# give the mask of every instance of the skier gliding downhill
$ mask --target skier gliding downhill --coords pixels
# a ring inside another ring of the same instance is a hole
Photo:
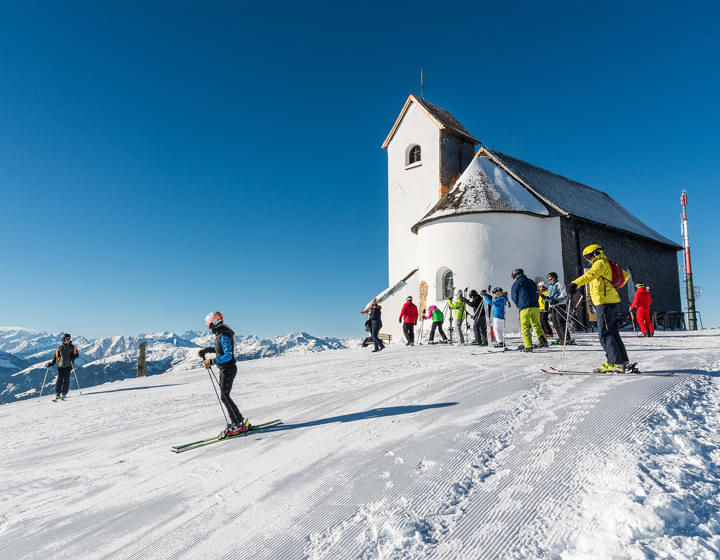
[[[223,316],[218,310],[208,314],[205,318],[206,327],[211,330],[215,336],[215,346],[203,348],[198,352],[203,361],[204,368],[210,369],[213,365],[217,365],[219,370],[219,384],[221,399],[227,410],[230,422],[224,432],[225,437],[246,433],[251,427],[250,423],[243,417],[238,408],[231,398],[230,394],[237,371],[236,361],[234,357],[234,332],[223,321]],[[215,353],[216,358],[205,358],[206,353]]]

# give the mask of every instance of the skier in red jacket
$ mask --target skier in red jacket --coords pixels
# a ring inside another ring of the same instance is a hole
[[[418,319],[418,309],[412,301],[412,296],[408,296],[401,310],[399,322],[403,323],[403,331],[407,341],[406,345],[414,345],[414,329]]]
[[[630,308],[630,311],[637,310],[636,315],[638,323],[642,333],[641,336],[651,337],[654,336],[654,330],[650,316],[650,306],[652,302],[652,298],[647,287],[641,283],[637,283],[633,302]]]

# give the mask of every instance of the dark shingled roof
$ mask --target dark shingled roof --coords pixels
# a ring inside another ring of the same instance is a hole
[[[475,144],[480,144],[480,142],[473,137],[451,113],[423,99],[416,98],[416,100],[424,106],[445,128],[449,132],[455,135],[466,139]]]
[[[632,233],[675,248],[681,248],[678,244],[660,234],[648,226],[605,193],[583,184],[496,151],[483,148],[489,157],[496,160],[514,174],[544,201],[566,216],[573,216]]]

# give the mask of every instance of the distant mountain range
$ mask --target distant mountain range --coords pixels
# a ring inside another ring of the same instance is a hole
[[[196,350],[206,346],[214,346],[213,334],[188,331],[181,335],[169,332],[161,332],[135,336],[116,336],[107,338],[87,339],[81,336],[74,336],[73,343],[78,347],[79,357],[76,363],[77,375],[83,388],[135,376],[140,342],[147,342],[146,355],[147,375],[155,375],[174,370],[185,370],[199,367],[200,363]],[[61,344],[60,337],[62,333],[50,333],[17,327],[0,327],[0,404],[38,395],[45,375],[45,364],[52,359],[55,349]],[[336,338],[316,337],[303,332],[265,339],[254,336],[236,336],[235,351],[236,359],[242,361],[293,353],[309,353],[348,347],[348,342]],[[54,367],[48,374],[43,394],[52,394],[56,371]],[[71,388],[75,388],[75,379],[71,376]]]

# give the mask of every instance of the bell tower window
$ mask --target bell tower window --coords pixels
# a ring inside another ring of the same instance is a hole
[[[422,164],[421,151],[421,145],[410,145],[406,151],[406,156],[405,161],[406,167],[414,167]]]

